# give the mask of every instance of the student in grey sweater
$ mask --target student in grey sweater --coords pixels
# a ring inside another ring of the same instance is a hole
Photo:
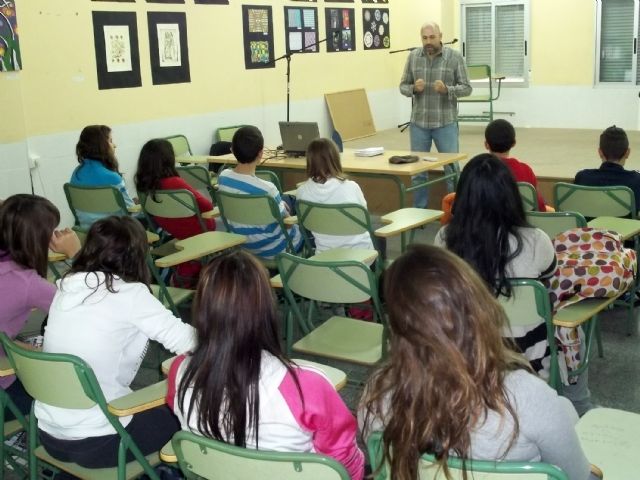
[[[390,467],[390,478],[405,480],[418,478],[419,456],[424,453],[435,454],[438,463],[444,466],[449,455],[475,459],[543,462],[557,465],[573,480],[590,480],[590,466],[581,448],[574,426],[578,417],[569,401],[561,397],[529,370],[528,362],[503,342],[500,329],[507,321],[503,310],[475,271],[457,256],[439,247],[421,245],[412,247],[391,265],[385,276],[385,296],[388,300],[389,325],[391,332],[389,359],[369,380],[359,408],[359,422],[365,438],[378,429],[383,431],[384,453]]]

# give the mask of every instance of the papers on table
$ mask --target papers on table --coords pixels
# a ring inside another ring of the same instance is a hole
[[[381,155],[384,153],[384,147],[371,147],[367,148],[359,149],[355,150],[355,156],[362,157],[370,157],[374,156]]]

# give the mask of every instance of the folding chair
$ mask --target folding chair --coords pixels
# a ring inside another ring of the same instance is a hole
[[[172,145],[175,157],[193,156],[188,140],[185,135],[179,134],[166,137],[163,138],[168,141]]]
[[[457,457],[449,457],[447,463],[453,480],[462,480],[464,469],[472,474],[466,477],[476,480],[569,480],[568,476],[559,468],[553,465],[541,462],[529,462],[477,460],[471,459],[464,460]],[[383,441],[381,432],[373,432],[367,441],[367,448],[375,480],[384,480],[388,478],[387,471],[387,465],[383,463]],[[420,480],[445,480],[445,476],[437,464],[435,456],[431,454],[423,454],[420,459],[419,476]]]
[[[491,69],[489,65],[467,65],[468,77],[471,82],[487,82],[488,93],[479,93],[465,97],[457,98],[458,104],[473,103],[487,103],[489,107],[489,111],[476,113],[462,114],[458,114],[458,121],[479,122],[492,122],[494,113],[493,104],[500,96],[501,82],[505,77],[492,77],[491,73]],[[497,81],[497,94],[493,97],[493,80]]]
[[[120,438],[120,448],[117,467],[106,469],[88,469],[73,463],[59,461],[47,453],[43,446],[37,446],[37,418],[32,414],[29,423],[29,471],[31,480],[38,479],[39,464],[43,462],[82,479],[92,480],[117,478],[119,480],[134,478],[144,473],[152,480],[160,480],[151,465],[159,463],[159,456],[157,452],[144,457],[129,434],[109,408],[115,401],[108,404],[92,369],[79,357],[67,354],[47,353],[24,349],[16,344],[4,333],[0,333],[0,340],[12,366],[28,393],[36,400],[45,404],[62,408],[82,410],[98,406]],[[145,403],[150,401],[143,391],[137,391],[135,397],[140,404],[136,402],[130,406],[138,412],[145,409]],[[125,464],[125,459],[128,451],[135,457],[134,461]],[[147,391],[152,391],[157,398],[157,386],[150,386]],[[151,408],[159,404],[151,401],[146,408]],[[164,383],[159,387],[166,388]]]
[[[239,480],[263,478],[267,479],[290,480],[349,480],[349,475],[342,464],[326,456],[313,453],[295,453],[263,451],[239,447],[208,438],[186,431],[180,431],[175,434],[171,443],[181,469],[187,480],[205,479],[210,480]]]

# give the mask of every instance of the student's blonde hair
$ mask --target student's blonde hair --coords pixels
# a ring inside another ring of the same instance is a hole
[[[307,162],[306,172],[308,177],[317,183],[324,184],[329,178],[345,179],[342,169],[339,152],[337,146],[332,140],[325,138],[319,138],[310,142],[307,148],[306,158]]]

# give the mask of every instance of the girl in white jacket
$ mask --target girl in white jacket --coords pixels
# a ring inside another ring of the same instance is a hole
[[[131,392],[130,384],[138,370],[146,351],[149,339],[156,340],[177,355],[192,350],[195,346],[195,333],[193,328],[172,315],[153,295],[149,287],[150,277],[145,258],[148,246],[144,229],[138,221],[128,217],[111,217],[95,222],[88,233],[85,244],[76,257],[70,270],[59,282],[59,289],[53,300],[45,333],[43,348],[45,352],[73,354],[85,360],[94,371],[107,402]],[[38,421],[41,442],[50,455],[62,461],[74,462],[89,468],[111,467],[117,465],[119,437],[97,406],[86,410],[69,410],[36,402],[34,411]],[[120,419],[144,455],[161,448],[179,428],[179,424],[168,408],[163,406]]]

